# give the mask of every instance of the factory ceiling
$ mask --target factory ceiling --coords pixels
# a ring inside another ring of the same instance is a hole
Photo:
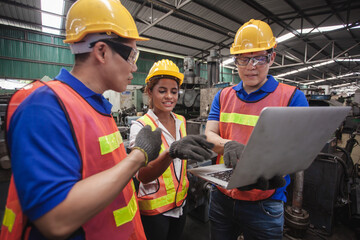
[[[165,52],[177,56],[194,56],[197,60],[206,62],[211,50],[215,49],[223,63],[231,57],[229,50],[238,29],[241,25],[251,19],[259,19],[269,23],[278,41],[276,62],[270,69],[270,73],[283,81],[303,86],[326,85],[337,86],[350,83],[360,82],[360,1],[354,0],[303,0],[299,1],[291,0],[121,0],[122,4],[128,9],[135,19],[140,35],[152,39],[146,42],[138,42],[138,46],[155,51]],[[41,13],[49,13],[41,9],[40,0],[0,0],[0,24],[10,25],[38,30],[47,25],[41,21]],[[63,19],[74,0],[64,0],[64,11],[60,14],[51,14]],[[60,34],[64,35],[65,22],[61,21]],[[227,66],[236,69],[231,62]]]

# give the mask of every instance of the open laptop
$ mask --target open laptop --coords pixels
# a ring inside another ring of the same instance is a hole
[[[309,167],[318,154],[340,125],[350,111],[351,107],[266,107],[262,111],[239,161],[234,169],[230,168],[226,168],[224,164],[188,169],[189,172],[205,180],[227,189],[231,189],[244,186],[255,183],[259,177],[263,176],[264,178],[269,179],[276,175],[285,175],[304,170]]]

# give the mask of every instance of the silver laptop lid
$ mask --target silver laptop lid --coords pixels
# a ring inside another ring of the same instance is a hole
[[[263,109],[260,116],[241,157],[234,171],[226,188],[230,189],[255,183],[258,177],[262,176],[268,179],[276,175],[284,175],[289,174],[306,169],[312,162],[328,140],[329,140],[351,109],[350,107],[268,107]]]

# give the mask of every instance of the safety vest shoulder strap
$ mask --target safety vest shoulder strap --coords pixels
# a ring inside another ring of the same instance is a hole
[[[187,135],[186,130],[186,120],[182,115],[176,114],[174,112],[175,117],[181,121],[180,130],[181,138],[185,137]]]
[[[151,126],[151,127],[153,131],[159,126],[155,123],[157,122],[148,114],[145,114],[145,115],[141,117],[138,119],[136,120],[139,122],[144,126],[148,125]],[[162,143],[161,148],[160,154],[162,152],[169,147],[169,146],[163,134],[161,134]]]
[[[156,215],[170,210],[181,205],[187,196],[187,192],[189,183],[186,174],[186,161],[182,161],[182,166],[180,180],[178,181],[176,177],[173,164],[170,165],[165,171],[158,179],[159,185],[159,190],[155,193],[139,197],[139,205],[141,213],[145,215]],[[145,114],[145,115],[137,120],[144,125],[150,125],[154,129],[158,126],[153,118],[149,114]],[[181,137],[186,136],[185,119],[184,117],[180,115],[174,114],[176,118],[181,121],[180,130]],[[166,145],[168,148],[168,144],[162,134],[162,138],[163,142],[162,147]]]

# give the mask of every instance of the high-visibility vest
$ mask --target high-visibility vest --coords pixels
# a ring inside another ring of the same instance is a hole
[[[225,139],[235,140],[242,144],[246,145],[259,117],[261,111],[264,107],[279,106],[289,106],[296,89],[295,87],[280,83],[274,92],[268,94],[263,98],[257,101],[251,102],[241,100],[237,95],[236,91],[231,87],[223,89],[220,95],[220,113],[219,128],[220,136]],[[256,201],[266,199],[270,197],[275,193],[275,189],[264,191],[257,189],[255,189],[248,191],[241,191],[235,188],[235,189],[228,190],[218,187],[219,190],[228,196],[234,199],[250,201]],[[217,158],[217,164],[224,163],[223,156],[219,154]],[[261,146],[259,146],[259,151],[261,151]]]
[[[148,195],[142,196],[138,196],[139,205],[141,214],[146,215],[157,215],[175,208],[180,207],[183,203],[187,196],[187,192],[189,187],[189,182],[187,176],[187,161],[182,160],[181,175],[179,181],[176,176],[173,161],[161,176],[157,180],[159,184],[159,187],[157,191]],[[140,122],[143,126],[150,125],[154,131],[158,126],[153,118],[148,114],[146,114],[136,121]],[[174,114],[177,119],[181,120],[180,133],[181,137],[185,137],[186,133],[185,118],[182,116]],[[166,140],[162,133],[162,143],[160,153],[170,147]]]
[[[68,120],[82,163],[82,180],[112,167],[126,157],[126,153],[120,133],[114,120],[111,115],[100,113],[96,110],[81,96],[69,86],[58,81],[51,81],[47,83],[36,81],[20,90],[15,93],[9,102],[7,118],[7,130],[11,118],[15,110],[26,97],[39,87],[46,86],[53,90]],[[140,217],[134,185],[131,179],[121,193],[104,209],[91,219],[82,225],[87,240],[110,239],[146,239]],[[27,236],[30,231],[27,226],[24,230],[27,220],[22,212],[13,179],[10,184],[9,191],[0,239],[2,240],[17,239],[22,239],[21,234],[25,232]]]

